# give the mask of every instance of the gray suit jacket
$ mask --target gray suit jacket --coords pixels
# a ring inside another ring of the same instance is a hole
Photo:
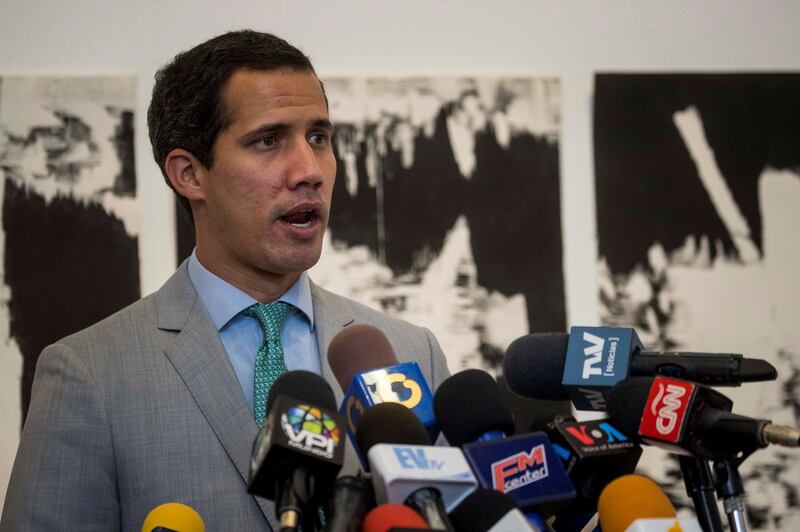
[[[91,327],[46,348],[39,359],[28,417],[23,431],[4,506],[0,531],[74,530],[89,531],[139,531],[150,509],[167,502],[182,502],[198,510],[209,530],[278,530],[271,502],[246,494],[250,455],[257,429],[233,369],[210,317],[190,282],[185,262],[160,290]],[[438,343],[430,331],[396,320],[312,285],[313,307],[323,375],[340,401],[343,394],[328,365],[326,354],[330,339],[344,326],[356,322],[374,325],[386,334],[401,361],[417,361],[430,385],[435,388],[447,375],[446,363]],[[354,473],[359,464],[349,443],[343,472]]]

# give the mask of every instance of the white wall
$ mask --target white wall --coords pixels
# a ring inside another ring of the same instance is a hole
[[[150,154],[145,117],[154,71],[177,52],[227,30],[246,27],[273,32],[289,40],[310,55],[320,75],[554,75],[562,78],[564,119],[561,152],[562,201],[568,317],[569,323],[597,323],[595,267],[596,243],[591,121],[593,74],[597,71],[800,71],[800,3],[793,0],[771,1],[569,1],[355,1],[308,0],[288,2],[232,0],[118,1],[0,0],[0,74],[79,75],[135,74],[138,78],[139,100],[136,136],[137,179],[144,213],[140,238],[142,293],[154,292],[173,270],[175,259],[172,223],[172,199]],[[0,443],[0,499],[3,495],[13,453]],[[14,448],[14,434],[1,438]]]

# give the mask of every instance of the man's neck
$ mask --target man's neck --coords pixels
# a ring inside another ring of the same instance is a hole
[[[261,303],[271,303],[287,292],[300,276],[300,272],[294,272],[283,274],[278,274],[256,269],[237,268],[226,261],[219,260],[215,257],[204,252],[198,247],[196,251],[198,261],[202,266],[215,275],[251,296]]]

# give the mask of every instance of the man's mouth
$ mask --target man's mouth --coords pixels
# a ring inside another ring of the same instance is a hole
[[[285,223],[299,229],[307,229],[312,227],[322,219],[322,203],[314,201],[314,202],[309,201],[298,204],[283,215],[279,219]]]
[[[280,219],[289,224],[295,227],[302,228],[310,227],[312,223],[317,217],[316,213],[312,210],[301,210],[281,217]]]

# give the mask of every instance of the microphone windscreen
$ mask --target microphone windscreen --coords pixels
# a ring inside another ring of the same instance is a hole
[[[328,348],[328,361],[333,373],[343,390],[347,390],[354,375],[359,372],[396,365],[398,361],[393,349],[383,332],[373,326],[364,324],[354,324],[346,327],[333,337]]]
[[[205,532],[204,522],[198,513],[192,508],[184,504],[174,502],[162,504],[153,509],[146,517],[142,527],[142,532],[150,532],[155,529],[161,528],[185,532]]]
[[[267,402],[266,411],[269,412],[277,397],[281,395],[288,396],[294,399],[305,402],[318,407],[336,411],[336,401],[332,390],[324,378],[314,373],[303,370],[287,371],[275,381],[270,389]]]
[[[486,532],[509,512],[518,508],[514,500],[509,496],[498,491],[482,488],[478,488],[462,501],[449,515],[452,523],[459,532]]]
[[[650,377],[629,377],[614,385],[606,394],[606,407],[608,416],[612,419],[616,427],[628,436],[637,436],[644,411],[652,384],[654,379]]]
[[[363,532],[386,532],[393,528],[428,529],[428,523],[414,510],[402,504],[388,503],[377,506],[366,515],[362,526]]]
[[[603,489],[598,501],[598,512],[600,520],[600,526],[603,532],[624,532],[636,519],[675,518],[677,512],[662,489],[653,481],[646,477],[638,475],[625,475],[614,480]]]
[[[458,446],[475,441],[484,434],[491,431],[500,431],[507,435],[514,434],[514,421],[510,406],[506,401],[501,388],[491,375],[478,369],[468,369],[450,376],[441,383],[434,396],[434,411],[441,429],[450,445]]]
[[[569,335],[565,333],[537,333],[521,337],[511,343],[506,352],[503,363],[503,375],[510,389],[516,393],[525,397],[546,400],[570,400],[562,384],[565,366]]]
[[[430,438],[425,428],[414,413],[406,407],[398,403],[381,403],[367,409],[356,427],[356,439],[361,455],[366,456],[373,445],[380,444],[423,445],[431,445]]]

